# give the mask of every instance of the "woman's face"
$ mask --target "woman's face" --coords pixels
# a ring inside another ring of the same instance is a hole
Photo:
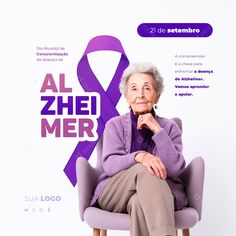
[[[125,96],[129,105],[130,105],[135,115],[138,115],[147,113],[151,111],[154,104],[158,102],[159,98],[154,86],[154,80],[152,76],[147,74],[139,73],[134,73],[136,74],[132,74],[128,80],[127,85],[127,90]]]

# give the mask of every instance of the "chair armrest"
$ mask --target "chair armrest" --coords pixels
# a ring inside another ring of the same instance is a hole
[[[86,159],[82,157],[78,157],[76,163],[76,167],[77,185],[78,189],[79,203],[80,217],[83,222],[84,218],[83,216],[86,208],[89,207],[92,196],[93,193],[97,184],[99,174],[98,173],[96,169],[92,167]]]
[[[189,205],[190,206],[196,209],[199,215],[199,220],[201,219],[202,211],[203,188],[204,180],[205,166],[204,161],[202,157],[195,157],[190,163],[183,171],[180,175],[179,177],[183,182],[185,184],[187,196],[188,197]]]

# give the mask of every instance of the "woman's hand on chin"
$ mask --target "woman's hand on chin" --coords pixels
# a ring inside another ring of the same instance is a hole
[[[167,175],[167,172],[165,167],[163,163],[160,158],[153,155],[147,152],[139,152],[135,157],[136,162],[138,162],[145,166],[150,174],[155,175],[160,178],[162,179],[166,179]]]
[[[160,131],[161,129],[160,125],[158,123],[151,113],[145,113],[147,114],[139,115],[137,125],[137,129],[142,129],[144,127],[149,129],[154,133],[156,133]]]

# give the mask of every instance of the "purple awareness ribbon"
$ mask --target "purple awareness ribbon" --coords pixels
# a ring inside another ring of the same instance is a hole
[[[121,43],[118,39],[112,36],[98,36],[93,38],[89,41],[88,45],[83,55],[78,64],[77,73],[78,79],[85,92],[97,92],[100,94],[101,102],[101,116],[97,119],[98,125],[97,131],[98,137],[97,141],[80,141],[77,145],[65,167],[64,170],[65,173],[71,182],[74,187],[77,181],[76,178],[76,171],[75,166],[77,158],[82,157],[89,159],[98,141],[104,130],[106,122],[113,117],[119,115],[118,111],[116,110],[116,106],[120,98],[121,94],[119,90],[119,85],[121,77],[123,72],[129,64],[129,62]],[[106,91],[105,92],[95,75],[91,69],[89,64],[87,54],[97,51],[101,51],[102,50],[106,50],[115,51],[121,53],[121,57],[118,66],[112,79]]]

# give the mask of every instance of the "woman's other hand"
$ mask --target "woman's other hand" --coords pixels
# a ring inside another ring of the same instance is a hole
[[[160,178],[162,179],[166,179],[167,175],[167,172],[165,167],[163,163],[160,158],[153,155],[147,152],[140,152],[142,153],[138,153],[135,157],[136,162],[138,162],[145,166],[150,174],[155,175]]]

